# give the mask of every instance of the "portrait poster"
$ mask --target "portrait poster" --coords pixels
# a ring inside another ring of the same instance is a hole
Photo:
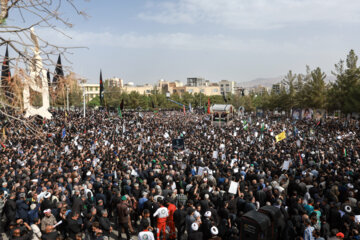
[[[312,119],[313,114],[313,110],[310,108],[306,108],[302,110],[302,118],[303,120],[307,120]]]

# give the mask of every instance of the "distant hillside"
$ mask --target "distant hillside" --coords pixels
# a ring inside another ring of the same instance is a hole
[[[250,88],[255,87],[261,85],[267,87],[272,87],[272,85],[278,83],[282,81],[283,77],[284,76],[278,76],[280,77],[264,78],[257,78],[253,80],[250,81],[240,82],[237,83],[237,86],[241,87]],[[333,82],[337,79],[332,75],[328,75],[325,80],[326,83]]]
[[[272,85],[277,83],[281,81],[284,78],[280,76],[279,77],[267,78],[257,78],[253,80],[249,81],[242,82],[238,82],[237,85],[240,87],[250,88],[253,87],[260,85],[267,87],[271,87]]]

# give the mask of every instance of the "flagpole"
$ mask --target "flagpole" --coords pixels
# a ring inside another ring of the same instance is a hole
[[[67,111],[69,111],[69,89],[70,88],[66,87],[67,97]]]

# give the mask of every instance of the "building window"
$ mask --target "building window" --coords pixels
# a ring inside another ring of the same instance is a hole
[[[217,93],[218,91],[218,89],[213,89],[212,92]]]
[[[201,89],[200,92],[203,93],[204,93],[204,89]]]
[[[227,87],[229,87],[229,84],[226,84]]]
[[[151,93],[151,90],[146,90],[146,93]]]
[[[192,93],[193,91],[193,89],[188,89],[188,93]]]
[[[225,85],[223,84],[219,85],[222,87]]]

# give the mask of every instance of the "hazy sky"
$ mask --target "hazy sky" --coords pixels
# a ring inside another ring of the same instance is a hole
[[[70,29],[63,28],[73,39],[68,39],[56,34],[50,34],[44,30],[38,30],[52,41],[71,46],[86,46],[90,49],[77,50],[69,57],[73,64],[73,70],[88,79],[88,82],[94,83],[98,81],[100,68],[102,69],[104,78],[115,77],[123,78],[125,82],[135,82],[136,84],[153,83],[160,79],[186,81],[187,77],[200,76],[213,81],[224,79],[233,80],[239,82],[251,80],[258,77],[276,77],[284,74],[291,69],[295,72],[304,72],[306,63],[312,68],[319,66],[329,75],[340,58],[344,58],[351,48],[360,54],[360,0],[152,0],[93,0],[89,1],[75,0],[79,8],[86,11],[90,18],[86,19],[75,15],[67,6],[61,11],[72,20],[74,27]]]

